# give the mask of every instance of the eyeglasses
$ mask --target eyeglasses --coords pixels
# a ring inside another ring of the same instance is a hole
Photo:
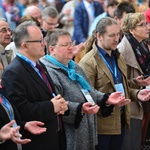
[[[5,33],[7,33],[7,31],[11,33],[13,31],[9,28],[2,28],[1,30],[0,28],[0,32]]]
[[[58,27],[59,25],[59,23],[55,24],[47,22],[48,21],[44,20],[49,26],[53,26]]]
[[[138,25],[135,26],[145,27],[149,25],[150,25],[150,23],[149,22],[146,22],[142,23]]]
[[[28,43],[33,42],[38,42],[42,44],[46,43],[45,42],[45,38],[44,38],[40,40],[35,40],[31,41],[27,40],[29,41],[23,41],[26,42],[30,42]]]
[[[57,46],[66,47],[75,46],[75,41],[73,42],[69,42],[57,45],[58,44],[54,45],[52,46]]]

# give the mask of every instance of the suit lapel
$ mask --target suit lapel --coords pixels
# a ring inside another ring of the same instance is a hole
[[[36,81],[41,87],[42,85],[42,87],[47,93],[51,94],[50,90],[49,89],[45,83],[34,69],[31,65],[22,59],[17,56],[16,56],[18,60],[29,74],[31,75],[32,79]]]

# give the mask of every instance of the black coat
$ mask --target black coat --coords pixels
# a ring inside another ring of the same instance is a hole
[[[6,111],[2,105],[0,103],[0,129],[6,124],[10,122],[10,120]],[[13,142],[10,140],[5,141],[3,144],[0,144],[0,150],[17,150],[17,145]],[[14,117],[16,118],[14,118],[16,121],[17,125],[19,125],[23,128],[24,127],[24,123],[21,123],[21,121],[18,113],[13,104],[10,102],[10,103],[12,107],[14,112]],[[6,98],[6,94],[5,91],[1,88],[0,89],[0,93],[2,93]]]
[[[65,136],[63,130],[60,134],[58,131],[58,125],[56,112],[55,114],[53,104],[50,100],[53,98],[52,94],[47,86],[44,82],[36,72],[31,65],[19,57],[17,55],[14,59],[8,66],[5,70],[2,77],[2,85],[3,87],[6,91],[9,98],[13,103],[17,109],[21,117],[22,122],[23,121],[31,121],[35,120],[44,122],[47,129],[48,130],[44,133],[40,135],[33,135],[26,131],[23,132],[23,137],[31,139],[33,141],[28,144],[23,145],[23,150],[54,150],[65,149],[66,142],[65,140]],[[61,142],[65,145],[60,145],[60,140],[59,142],[60,137],[59,135],[63,136],[63,142]],[[51,83],[52,87],[54,87],[51,80],[49,76],[48,77],[50,83]]]

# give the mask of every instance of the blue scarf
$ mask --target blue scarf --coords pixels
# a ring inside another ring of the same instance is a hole
[[[82,85],[82,89],[83,88],[90,91],[91,87],[90,86],[82,76],[82,75],[76,73],[75,69],[73,68],[75,68],[75,64],[73,60],[70,60],[69,64],[68,62],[68,67],[67,67],[61,63],[56,60],[56,59],[51,56],[47,54],[46,57],[46,58],[52,62],[56,65],[68,72],[68,77],[73,81],[77,81],[80,85],[81,87]]]

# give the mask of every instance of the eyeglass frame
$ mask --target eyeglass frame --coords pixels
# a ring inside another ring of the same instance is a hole
[[[144,22],[138,25],[135,26],[145,27],[149,25],[150,25],[150,22]]]
[[[12,32],[13,31],[9,28],[5,29],[7,28],[2,28],[1,30],[0,28],[0,32],[5,33],[7,33],[9,31],[11,34]]]
[[[68,42],[61,44],[57,45],[57,44],[51,46],[59,46],[64,47],[68,47],[73,46],[71,47],[75,46],[75,42],[76,44],[75,40],[74,42]]]
[[[38,42],[42,44],[44,44],[44,42],[46,42],[45,38],[40,39],[42,40],[30,40],[32,41],[28,40],[23,42],[29,42],[30,43],[34,42]]]
[[[53,26],[58,27],[59,25],[59,23],[55,24],[47,22],[48,21],[44,20],[49,26]]]

